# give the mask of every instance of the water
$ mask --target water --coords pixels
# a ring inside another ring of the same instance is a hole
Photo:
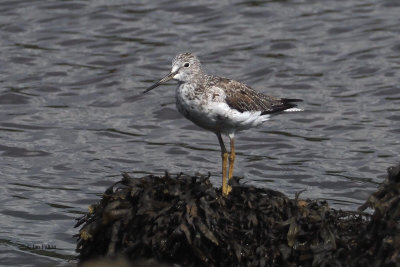
[[[136,175],[186,172],[190,174],[211,172],[214,185],[220,186],[220,155],[218,142],[215,135],[197,128],[176,112],[174,101],[175,84],[158,88],[150,94],[138,97],[139,93],[169,71],[172,58],[179,52],[191,51],[199,56],[207,72],[240,80],[267,94],[305,100],[301,105],[305,112],[276,116],[262,127],[239,134],[236,141],[237,149],[236,175],[244,176],[247,183],[279,190],[291,196],[304,188],[303,197],[327,199],[334,208],[356,209],[385,177],[386,168],[399,161],[400,108],[400,4],[396,1],[361,0],[345,1],[225,1],[213,2],[193,1],[184,4],[176,1],[164,1],[156,3],[130,3],[124,1],[19,1],[0,1],[0,179],[2,185],[0,189],[0,265],[23,266],[62,266],[75,261],[74,219],[87,210],[88,205],[97,201],[105,189],[120,178],[121,171]]]

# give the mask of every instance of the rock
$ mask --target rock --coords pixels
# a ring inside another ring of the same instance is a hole
[[[400,254],[400,180],[399,175],[400,165],[389,170],[389,177],[358,211],[344,211],[331,209],[325,201],[305,200],[297,197],[291,200],[280,192],[243,185],[236,180],[232,182],[233,190],[227,198],[223,197],[220,190],[213,187],[208,177],[179,175],[175,177],[168,175],[133,178],[124,173],[123,179],[107,189],[99,203],[90,207],[89,213],[79,219],[76,226],[82,226],[78,236],[77,249],[81,263],[99,257],[123,257],[132,263],[136,260],[152,260],[161,264],[172,264],[184,266],[369,266],[399,266]],[[374,209],[373,215],[362,212],[367,206]]]

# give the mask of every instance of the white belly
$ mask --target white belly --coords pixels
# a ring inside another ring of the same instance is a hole
[[[260,125],[262,122],[268,120],[269,115],[260,115],[262,112],[243,112],[243,113],[229,107],[225,101],[225,96],[222,89],[213,87],[213,89],[206,93],[196,94],[192,89],[180,84],[176,91],[176,105],[179,112],[194,123],[199,126],[208,130],[228,134]]]

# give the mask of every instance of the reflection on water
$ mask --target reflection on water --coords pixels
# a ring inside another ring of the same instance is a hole
[[[395,1],[304,2],[300,1],[237,1],[233,4],[222,2],[207,4],[195,1],[184,3],[166,1],[155,3],[52,1],[33,2],[23,0],[0,2],[0,54],[0,88],[1,218],[0,244],[2,248],[1,263],[12,265],[63,265],[74,256],[74,219],[86,210],[88,205],[98,200],[101,193],[125,171],[140,176],[149,173],[177,172],[198,173],[211,172],[215,186],[220,186],[220,156],[218,143],[214,135],[196,127],[176,112],[174,101],[174,85],[165,86],[144,97],[138,94],[169,69],[171,60],[178,52],[190,51],[198,55],[209,72],[243,81],[264,93],[291,98],[303,98],[304,112],[275,116],[262,127],[238,134],[236,174],[244,177],[245,182],[280,190],[292,196],[304,188],[303,197],[327,199],[334,207],[354,209],[374,190],[385,174],[385,169],[398,161],[400,122],[400,94],[398,74],[400,68],[399,3]],[[32,245],[49,244],[51,249],[27,249]]]

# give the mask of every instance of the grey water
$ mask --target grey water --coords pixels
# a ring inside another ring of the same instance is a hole
[[[106,188],[120,179],[120,172],[127,172],[136,177],[152,174],[175,173],[210,174],[215,187],[221,185],[219,145],[215,135],[197,127],[176,112],[174,97],[175,83],[155,89],[145,96],[139,96],[144,89],[169,72],[172,58],[178,53],[189,51],[199,56],[207,72],[239,80],[266,94],[282,97],[304,99],[300,106],[305,112],[278,114],[261,127],[239,133],[236,139],[237,154],[235,172],[245,183],[279,190],[292,197],[303,189],[302,197],[327,200],[332,207],[353,210],[359,206],[386,176],[386,168],[399,162],[400,140],[400,2],[395,0],[307,1],[298,0],[254,1],[243,0],[225,1],[54,1],[2,0],[0,7],[0,266],[64,266],[75,262],[74,220],[88,210],[88,205],[97,202]]]

